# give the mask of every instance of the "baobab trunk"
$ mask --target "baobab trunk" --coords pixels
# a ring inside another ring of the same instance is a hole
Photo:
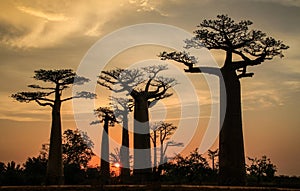
[[[62,157],[62,139],[61,120],[61,116],[60,114],[61,102],[56,100],[52,108],[52,120],[50,138],[49,158],[48,160],[46,178],[46,184],[49,185],[60,185],[64,184],[63,168]]]
[[[108,133],[109,121],[108,119],[104,119],[104,124],[102,136],[101,153],[101,160],[100,173],[101,177],[105,184],[109,180],[110,176],[109,156],[109,146]]]
[[[120,149],[121,167],[121,179],[124,181],[126,181],[130,175],[130,171],[129,154],[129,141],[128,124],[128,119],[127,114],[124,114],[123,116],[123,120],[122,137],[122,145]]]
[[[221,113],[225,112],[225,117],[220,131],[219,144],[219,173],[220,179],[219,183],[222,185],[245,185],[245,163],[244,148],[243,137],[242,122],[241,99],[241,90],[240,83],[239,79],[234,70],[231,70],[225,67],[224,66],[221,70],[225,85],[225,87],[221,86],[221,103],[226,101],[226,110],[223,108],[221,108]],[[226,92],[226,95],[223,93]]]
[[[154,165],[153,171],[156,172],[157,166],[157,149],[156,138],[157,134],[156,136],[156,131],[153,131],[153,150],[154,148],[153,155],[154,155],[153,158],[153,167]]]
[[[143,94],[141,94],[134,98],[135,103],[134,112],[134,175],[139,182],[145,182],[149,181],[151,174],[151,163],[150,140],[150,133],[149,120],[148,105],[148,101]]]
[[[161,141],[160,144],[160,165],[164,164],[164,152],[163,141]]]

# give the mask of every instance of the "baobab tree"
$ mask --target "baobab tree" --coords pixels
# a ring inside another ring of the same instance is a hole
[[[35,89],[38,91],[30,92],[19,92],[15,94],[12,94],[12,98],[20,102],[28,103],[34,101],[40,106],[50,106],[52,110],[52,118],[50,140],[49,160],[48,161],[47,167],[46,184],[63,184],[63,174],[62,151],[62,135],[61,114],[60,112],[62,103],[76,98],[83,98],[92,99],[96,97],[96,95],[92,93],[82,91],[73,96],[62,98],[62,92],[72,85],[81,85],[89,81],[87,78],[79,76],[74,72],[70,69],[48,70],[39,69],[35,71],[34,79],[51,84],[51,86],[28,85],[29,88]]]
[[[167,70],[167,65],[157,65],[145,67],[141,69],[116,69],[109,71],[103,71],[99,77],[98,84],[107,88],[115,92],[126,92],[134,99],[134,175],[137,175],[137,180],[144,181],[148,181],[152,171],[150,167],[151,165],[150,140],[149,115],[149,106],[153,103],[157,101],[171,96],[173,94],[166,91],[176,84],[176,80],[173,78],[162,77],[157,75],[162,71]]]
[[[245,185],[245,162],[242,125],[241,94],[240,79],[247,77],[251,77],[255,74],[248,71],[248,67],[259,65],[267,60],[272,60],[275,56],[283,57],[282,51],[290,48],[284,44],[280,40],[276,40],[272,37],[267,37],[266,34],[259,30],[250,30],[249,27],[253,23],[249,20],[236,22],[226,15],[218,15],[215,20],[205,20],[197,26],[199,28],[194,31],[195,36],[191,39],[186,40],[186,48],[192,48],[199,49],[205,47],[210,50],[216,49],[225,52],[225,60],[223,66],[220,68],[221,76],[218,69],[209,67],[194,67],[198,60],[186,52],[162,52],[160,56],[162,60],[170,59],[182,63],[189,68],[184,71],[192,73],[204,73],[213,74],[224,80],[224,86],[220,81],[221,91],[221,104],[226,102],[227,108],[221,108],[221,113],[225,113],[224,120],[220,131],[219,142],[219,164],[220,184],[225,185]]]
[[[129,157],[130,159],[129,150],[129,142],[128,121],[128,116],[130,111],[131,113],[133,106],[133,101],[132,99],[111,97],[112,104],[111,102],[111,104],[115,114],[116,118],[120,121],[122,121],[122,145],[120,149],[121,177],[122,181],[127,180],[127,179],[130,175],[130,170]]]
[[[104,182],[107,182],[109,180],[110,176],[110,172],[109,153],[109,132],[108,130],[109,126],[114,126],[114,125],[117,121],[113,111],[111,108],[105,107],[100,107],[94,111],[97,116],[100,120],[96,122],[104,123],[103,125],[103,129],[101,145],[101,157],[100,170],[100,174],[103,179]]]

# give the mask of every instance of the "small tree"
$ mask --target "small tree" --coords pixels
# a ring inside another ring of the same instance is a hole
[[[177,183],[187,183],[192,184],[196,183],[198,184],[206,180],[211,173],[211,169],[209,167],[207,160],[199,153],[197,149],[193,150],[188,156],[184,157],[183,156],[179,154],[175,156],[175,157],[172,161],[167,163],[163,165],[165,172],[165,176],[170,178],[172,182],[173,181]]]
[[[208,151],[208,155],[212,161],[212,170],[215,171],[215,159],[218,155],[218,151],[220,151],[218,149],[214,150],[214,151],[209,149]]]
[[[267,158],[267,156],[262,156],[261,159],[253,158],[248,157],[248,159],[251,163],[250,165],[246,167],[246,168],[250,175],[256,177],[257,179],[257,181],[258,185],[261,181],[261,178],[266,177],[270,179],[274,177],[276,170],[277,172],[277,167],[271,162],[270,158]]]
[[[95,94],[88,92],[79,92],[74,96],[63,98],[61,93],[72,85],[81,85],[89,81],[88,79],[83,77],[77,76],[75,72],[70,69],[50,70],[45,70],[41,69],[35,71],[34,79],[51,84],[52,86],[29,85],[28,87],[33,89],[37,89],[39,91],[31,92],[19,92],[15,94],[12,94],[12,98],[20,102],[28,103],[34,101],[40,106],[50,106],[52,110],[52,119],[50,141],[50,145],[49,158],[47,168],[46,184],[63,184],[63,173],[62,154],[61,115],[61,107],[62,103],[76,98],[82,98],[91,99],[95,98]]]
[[[212,20],[205,20],[196,27],[200,28],[194,31],[195,36],[191,39],[186,40],[186,48],[194,48],[199,49],[205,47],[211,50],[222,50],[225,54],[225,60],[223,65],[220,69],[221,75],[218,69],[210,67],[195,67],[197,59],[185,52],[164,52],[160,54],[161,60],[170,59],[182,63],[189,68],[184,71],[192,73],[203,73],[212,74],[220,77],[221,98],[220,103],[226,103],[226,108],[221,108],[221,114],[225,112],[225,116],[220,133],[219,139],[219,164],[220,184],[225,185],[245,185],[245,162],[242,123],[241,94],[240,79],[247,77],[251,77],[255,74],[247,71],[249,67],[259,65],[267,60],[272,60],[275,56],[283,57],[282,51],[290,48],[278,40],[268,36],[260,30],[250,30],[249,27],[253,23],[250,21],[241,21],[237,23],[232,19],[226,15],[218,15],[216,19]]]
[[[99,108],[95,110],[95,114],[99,117],[100,121],[98,122],[102,122],[104,123],[103,128],[102,138],[101,147],[101,153],[100,174],[105,182],[106,182],[109,180],[110,176],[110,172],[109,153],[109,132],[108,130],[109,126],[114,126],[114,125],[117,121],[113,111],[112,112],[111,108],[105,107],[99,107]]]
[[[87,169],[88,163],[92,158],[95,154],[93,153],[92,149],[94,146],[94,144],[90,139],[87,134],[77,129],[75,130],[74,130],[69,129],[64,131],[63,136],[63,159],[64,165],[75,165],[80,169]]]
[[[63,132],[63,159],[65,179],[65,183],[68,184],[80,184],[84,181],[85,177],[85,172],[87,169],[88,163],[94,155],[93,150],[92,152],[93,144],[93,143],[89,138],[86,133],[79,131],[78,129],[74,130],[69,129]]]

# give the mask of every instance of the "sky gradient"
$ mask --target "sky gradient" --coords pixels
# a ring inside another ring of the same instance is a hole
[[[59,0],[44,1],[32,0],[0,1],[0,126],[0,161],[5,162],[14,160],[21,164],[29,157],[36,156],[39,152],[41,145],[49,141],[50,121],[50,108],[39,107],[35,103],[29,104],[22,104],[12,99],[10,95],[19,91],[28,90],[26,86],[33,83],[33,71],[39,69],[54,69],[71,68],[76,70],[84,56],[94,43],[106,35],[122,27],[142,23],[160,23],[177,26],[191,33],[203,19],[213,19],[219,14],[227,14],[235,20],[253,20],[253,29],[258,29],[290,46],[283,59],[276,58],[261,65],[248,68],[256,74],[251,78],[241,79],[244,139],[246,156],[255,157],[266,155],[277,165],[279,174],[300,176],[300,151],[299,147],[300,123],[299,113],[300,103],[300,55],[300,1],[292,0],[201,0],[128,0],[77,1]],[[149,46],[141,48],[135,48],[120,54],[110,62],[110,67],[117,66],[125,66],[143,59],[155,59],[157,54],[166,48]],[[188,75],[197,88],[197,92],[203,108],[202,126],[206,126],[209,110],[205,106],[211,99],[205,83],[199,83],[200,74]],[[63,105],[62,111],[63,129],[76,128],[73,115],[72,102]],[[100,95],[96,102],[98,104],[106,104],[108,94],[103,89],[99,88]],[[222,65],[225,56],[214,50],[212,54],[218,64]],[[171,104],[176,102],[177,96],[163,103],[170,110]],[[168,117],[176,121],[177,113],[167,113]],[[118,140],[119,126],[111,131]]]

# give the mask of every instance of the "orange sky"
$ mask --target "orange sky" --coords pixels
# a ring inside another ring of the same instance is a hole
[[[39,152],[41,145],[49,141],[50,121],[50,109],[37,106],[36,104],[22,104],[12,100],[9,96],[17,91],[26,90],[26,86],[35,82],[32,78],[34,70],[68,68],[77,69],[84,56],[97,41],[106,35],[122,27],[140,23],[161,23],[175,26],[190,32],[196,29],[196,25],[204,19],[214,18],[218,14],[227,14],[237,21],[241,19],[248,19],[254,21],[253,28],[261,30],[269,35],[282,40],[290,47],[283,59],[274,59],[259,66],[250,68],[255,74],[253,78],[242,79],[243,123],[246,156],[257,157],[267,155],[278,166],[278,174],[295,175],[300,176],[300,167],[298,163],[300,156],[299,144],[300,126],[299,110],[300,78],[299,56],[300,48],[300,26],[298,25],[300,16],[300,2],[290,0],[247,0],[243,1],[233,0],[224,1],[172,0],[128,0],[102,1],[92,0],[88,2],[84,1],[56,0],[41,2],[37,0],[0,1],[0,106],[0,161],[6,162],[14,160],[21,164],[30,156],[36,156]],[[211,98],[204,79],[200,74],[186,74],[195,86],[200,105],[200,123],[196,138],[191,143],[186,151],[199,145],[199,140],[205,130],[209,118]],[[121,53],[113,58],[107,67],[122,66],[127,66],[145,59],[157,59],[156,55],[167,47],[155,46],[142,46],[130,49]],[[173,96],[152,110],[153,119],[160,117],[154,114],[162,107],[167,114],[166,120],[175,122],[179,112],[174,106],[178,101],[178,96]],[[63,128],[77,128],[74,119],[72,102],[63,104]],[[109,93],[98,87],[97,91],[98,95],[95,106],[106,105]],[[95,150],[99,151],[99,143],[101,126],[90,126],[91,131],[95,139]],[[213,50],[212,55],[216,60],[218,64],[222,64],[223,55]],[[119,137],[121,128],[117,126],[110,129],[114,137]],[[170,63],[183,70],[183,66]],[[213,148],[218,147],[216,141]],[[173,155],[171,149],[168,155]]]

